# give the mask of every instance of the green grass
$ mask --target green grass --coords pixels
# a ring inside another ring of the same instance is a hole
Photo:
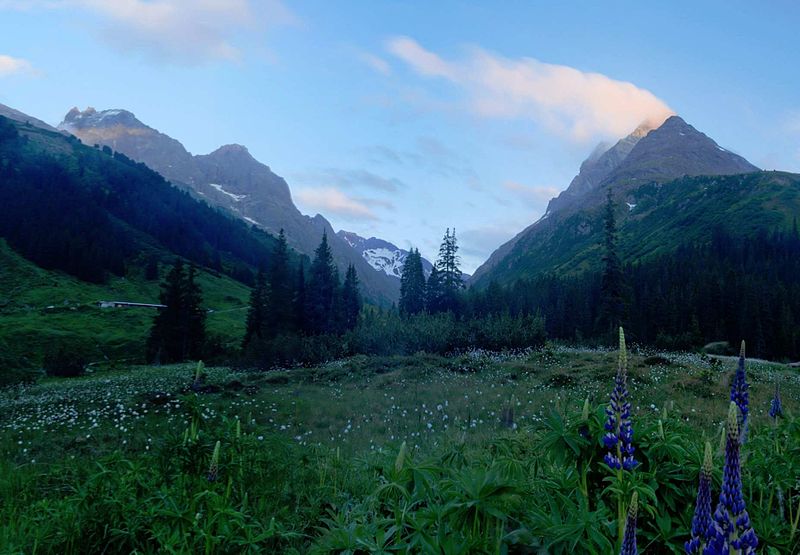
[[[554,347],[541,351],[500,355],[476,352],[461,356],[356,357],[318,367],[250,373],[224,368],[208,368],[202,394],[188,392],[194,365],[158,367],[132,366],[71,379],[49,379],[0,391],[0,543],[10,552],[75,553],[101,550],[150,552],[379,552],[427,552],[436,544],[447,552],[526,552],[522,544],[554,552],[606,553],[614,538],[613,496],[603,491],[602,448],[577,434],[583,400],[588,397],[593,408],[588,428],[598,438],[615,368],[615,353]],[[704,438],[718,444],[733,361],[715,363],[699,355],[643,353],[631,357],[629,385],[637,446],[647,462],[628,487],[654,492],[655,498],[643,497],[640,543],[647,553],[681,553],[694,500],[694,490]],[[748,365],[753,422],[744,460],[746,497],[758,536],[781,553],[797,553],[797,538],[789,542],[789,525],[777,515],[776,487],[780,484],[787,508],[800,500],[796,479],[800,472],[800,420],[790,420],[775,431],[766,414],[775,383],[780,383],[785,411],[795,410],[800,399],[799,373],[779,365],[753,361]],[[588,468],[589,505],[583,508],[575,469]],[[217,481],[207,481],[211,455],[218,440],[222,447]],[[195,425],[198,437],[185,436]],[[570,531],[559,541],[556,531]],[[405,441],[406,455],[397,459]]]
[[[62,273],[43,270],[15,253],[0,239],[0,347],[5,368],[0,368],[0,382],[14,370],[21,369],[36,370],[47,347],[60,340],[82,346],[90,352],[93,362],[124,359],[140,362],[144,354],[144,343],[155,313],[152,309],[101,309],[96,306],[98,300],[123,300],[137,302],[157,303],[160,289],[158,280],[144,280],[142,267],[132,265],[126,277],[110,277],[108,283],[99,285],[84,282]],[[208,314],[208,334],[219,338],[225,347],[237,347],[244,333],[246,310],[249,294],[247,287],[229,278],[200,271],[199,281],[204,297],[204,305],[215,311]]]

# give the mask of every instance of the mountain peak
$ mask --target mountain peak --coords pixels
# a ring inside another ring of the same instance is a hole
[[[248,157],[253,158],[246,146],[239,144],[233,143],[221,146],[211,153],[210,152],[209,156],[220,155],[245,155]]]
[[[637,181],[659,179],[672,179],[688,175],[726,175],[758,171],[758,168],[742,157],[720,146],[712,139],[689,124],[679,116],[673,114],[660,126],[641,138],[612,177],[616,180],[625,179],[633,179]]]
[[[336,234],[362,256],[374,269],[394,278],[400,278],[409,251],[400,248],[388,241],[374,237],[367,239],[353,232],[341,230]],[[427,259],[422,258],[423,271],[427,277],[433,266]]]
[[[59,126],[60,129],[64,129],[70,131],[74,129],[89,128],[99,128],[110,127],[116,125],[122,125],[128,127],[146,127],[142,122],[138,120],[132,112],[122,109],[111,109],[98,112],[94,107],[88,107],[82,112],[78,107],[73,107],[65,116],[63,121]]]

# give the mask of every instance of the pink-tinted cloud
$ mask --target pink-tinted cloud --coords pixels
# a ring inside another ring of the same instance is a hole
[[[466,98],[464,107],[474,114],[488,118],[521,118],[533,120],[554,132],[576,141],[584,141],[603,136],[620,137],[644,122],[657,126],[673,113],[667,104],[652,93],[629,82],[616,80],[599,73],[584,72],[568,66],[550,64],[531,58],[511,59],[496,55],[479,48],[473,48],[460,60],[447,60],[435,53],[427,50],[409,37],[397,37],[388,41],[387,50],[422,76],[447,80],[464,91]]]
[[[238,61],[242,55],[235,41],[243,33],[254,33],[271,26],[300,24],[300,20],[279,0],[29,0],[25,2],[0,0],[0,9],[61,9],[97,17],[100,23],[99,34],[106,43],[121,51],[143,53],[158,61],[191,65],[214,61]]]
[[[3,77],[18,74],[34,74],[35,72],[32,65],[26,60],[20,58],[16,58],[8,55],[0,54],[0,77]]]
[[[302,188],[297,190],[294,195],[299,204],[303,207],[324,214],[334,214],[347,218],[358,220],[376,220],[377,217],[370,207],[363,200],[349,197],[341,191],[333,187],[320,187],[318,188]]]
[[[503,188],[526,200],[540,204],[548,202],[550,199],[559,194],[560,189],[550,186],[532,186],[526,185],[513,181],[508,181],[503,184]]]

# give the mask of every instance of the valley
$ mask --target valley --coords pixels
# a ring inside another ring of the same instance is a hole
[[[800,555],[800,72],[796,71],[800,9],[789,3],[700,3],[408,2],[114,0],[0,1],[0,555],[256,555]]]

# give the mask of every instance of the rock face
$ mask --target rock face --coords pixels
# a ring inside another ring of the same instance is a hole
[[[600,145],[581,166],[579,173],[559,196],[551,200],[545,215],[495,251],[473,276],[471,284],[484,287],[493,278],[507,283],[519,277],[530,277],[535,270],[562,268],[568,258],[565,254],[573,247],[568,236],[591,234],[596,209],[604,204],[608,190],[612,191],[618,204],[626,203],[631,211],[636,205],[636,190],[646,184],[665,183],[682,177],[735,175],[757,172],[758,168],[740,156],[727,150],[677,116],[671,116],[654,130],[642,125],[610,148]],[[570,233],[564,231],[565,224],[575,227]],[[560,238],[556,245],[554,237]]]
[[[139,121],[131,112],[119,109],[98,111],[90,107],[83,111],[73,107],[58,128],[76,136],[85,144],[106,146],[150,167],[177,186],[185,189],[195,196],[273,234],[284,229],[289,245],[301,253],[312,256],[323,234],[327,234],[334,259],[342,276],[349,264],[353,264],[357,271],[365,296],[377,303],[389,305],[399,297],[399,283],[386,274],[376,270],[358,253],[336,234],[329,222],[320,215],[309,217],[301,214],[294,204],[288,184],[268,167],[255,159],[243,145],[224,145],[208,155],[191,155],[179,141]]]
[[[409,251],[402,249],[387,241],[373,237],[367,239],[352,232],[341,230],[337,234],[354,249],[375,269],[395,278],[400,278]],[[426,259],[422,258],[423,270],[427,278],[432,269],[432,263]]]

